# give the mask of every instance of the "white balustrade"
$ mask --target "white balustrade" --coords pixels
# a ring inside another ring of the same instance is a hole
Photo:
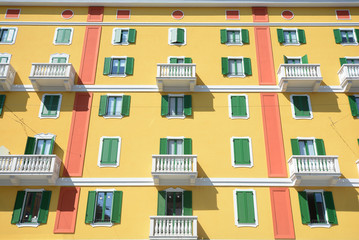
[[[278,77],[279,79],[284,78],[317,78],[317,77],[321,78],[320,64],[281,64],[278,71]]]
[[[359,89],[359,64],[343,64],[341,68],[339,69],[338,74],[338,75],[340,82],[341,87],[343,88],[345,92],[347,92],[352,89],[354,90],[352,91],[358,91]]]
[[[157,64],[157,78],[195,78],[196,70],[196,64],[189,64],[183,63],[185,64]]]
[[[317,174],[326,173],[340,174],[339,164],[338,161],[338,157],[336,156],[313,156],[299,155],[295,155],[290,158],[288,162],[289,164],[290,173],[292,174],[297,173],[310,173]]]
[[[0,175],[7,174],[5,175],[14,174],[51,174],[59,170],[61,162],[59,158],[55,155],[4,155],[0,157]]]
[[[16,73],[14,69],[10,64],[6,63],[0,63],[0,81],[2,86],[5,91],[8,91],[12,88],[11,87],[13,84],[15,76]]]
[[[30,75],[30,77],[70,77],[70,75],[72,68],[72,64],[68,63],[33,63]]]
[[[197,216],[150,216],[150,239],[156,239],[156,237],[169,239],[179,237],[186,237],[189,239],[197,239]]]
[[[161,173],[165,172],[170,173],[177,173],[196,172],[197,170],[197,155],[152,155],[153,160],[152,171],[154,173]]]

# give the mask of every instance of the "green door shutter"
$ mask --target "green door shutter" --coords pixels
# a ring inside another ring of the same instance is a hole
[[[244,96],[231,96],[231,104],[232,116],[247,116],[246,99],[246,97]]]
[[[184,138],[184,154],[187,155],[191,155],[192,153],[192,139],[190,138]]]
[[[38,223],[46,223],[47,221],[49,209],[50,202],[51,196],[52,191],[44,191],[43,190],[41,203],[38,216]]]
[[[284,41],[284,34],[283,29],[277,29],[278,42],[281,43],[285,42]]]
[[[159,191],[158,194],[158,199],[157,214],[158,216],[162,216],[166,215],[166,191]]]
[[[300,43],[305,44],[306,42],[305,31],[301,29],[298,29],[298,33],[299,41]]]
[[[169,112],[168,101],[168,95],[162,95],[161,104],[161,115],[163,116],[167,116]]]
[[[184,115],[188,116],[192,115],[192,99],[191,95],[185,95],[184,98]]]
[[[104,61],[104,66],[103,75],[109,75],[111,72],[111,67],[112,59],[110,57],[106,57]]]
[[[129,33],[128,40],[129,43],[135,43],[136,35],[136,29],[129,29]]]
[[[184,29],[180,28],[177,28],[177,43],[184,43]]]
[[[0,116],[2,113],[4,104],[6,96],[7,95],[0,95]]]
[[[242,39],[242,43],[248,44],[249,42],[249,33],[247,29],[242,29],[241,32]]]
[[[292,155],[300,155],[300,152],[299,143],[298,139],[291,139]]]
[[[339,29],[335,29],[333,30],[334,32],[335,41],[337,44],[342,43],[342,38],[341,37],[340,30]]]
[[[359,116],[358,105],[357,107],[356,98],[355,96],[348,96],[350,106],[352,114],[352,116]]]
[[[288,64],[288,59],[284,54],[283,56],[285,65],[286,64]]]
[[[26,145],[25,150],[25,154],[34,154],[35,148],[36,138],[32,137],[29,137],[28,136]]]
[[[120,223],[121,221],[122,202],[123,192],[121,191],[114,191],[113,196],[112,216],[111,221],[114,223]]]
[[[105,138],[104,140],[103,138],[102,149],[101,160],[101,164],[116,164],[117,162],[118,149],[119,141],[117,138]]]
[[[178,62],[177,58],[170,58],[170,63],[177,63]]]
[[[168,150],[166,149],[168,149],[167,144],[167,138],[161,138],[160,141],[160,154],[168,154]]]
[[[122,109],[121,114],[124,116],[129,116],[130,106],[131,98],[132,97],[128,95],[124,95],[122,99]]]
[[[303,56],[302,59],[302,64],[308,64],[308,58],[307,54]]]
[[[133,74],[134,62],[134,58],[132,57],[127,57],[126,64],[126,68],[125,73],[129,75],[132,75]]]
[[[192,58],[187,58],[187,56],[184,60],[184,63],[192,63]]]
[[[251,59],[249,58],[243,58],[244,66],[244,71],[245,75],[250,76],[248,75],[252,75],[251,63]]]
[[[295,116],[300,117],[305,117],[310,116],[309,106],[308,97],[306,96],[293,96],[293,103],[295,111]]]
[[[95,205],[96,199],[96,191],[89,191],[88,194],[87,208],[86,211],[85,223],[91,223],[93,222],[94,214]]]
[[[99,114],[97,115],[102,116],[106,115],[107,109],[107,97],[106,95],[102,95],[100,98]]]
[[[223,75],[227,75],[229,72],[229,67],[228,58],[224,57],[220,58],[222,59],[222,73]]]
[[[183,204],[183,215],[186,216],[192,216],[192,191],[184,191],[183,194],[184,201]]]
[[[237,222],[240,223],[255,223],[254,203],[253,198],[253,192],[249,191],[238,191],[237,193],[236,191],[237,201],[237,215],[238,217]]]
[[[220,32],[221,42],[222,44],[227,43],[228,39],[227,41],[227,30],[225,29],[221,29]]]
[[[316,146],[317,150],[317,154],[320,155],[326,155],[324,144],[324,143],[323,139],[315,139]]]
[[[52,138],[51,141],[49,152],[49,154],[53,154],[54,144],[54,138]]]
[[[16,224],[16,223],[20,222],[21,212],[22,214],[22,208],[25,196],[25,191],[18,191],[17,194],[16,198],[13,212],[11,222],[12,224]]]
[[[345,58],[339,58],[341,67],[343,64],[347,64],[347,59]]]
[[[324,195],[324,196],[326,207],[328,218],[328,222],[331,224],[338,224],[334,202],[332,192],[326,192],[325,190]]]
[[[234,161],[236,165],[239,164],[250,164],[250,152],[249,139],[233,139]]]
[[[114,42],[117,43],[121,43],[121,39],[122,31],[121,29],[116,29],[115,32],[115,37]]]
[[[309,224],[310,222],[310,216],[308,203],[307,198],[306,192],[304,191],[300,191],[302,192],[298,192],[299,202],[301,213],[302,223],[305,224]]]

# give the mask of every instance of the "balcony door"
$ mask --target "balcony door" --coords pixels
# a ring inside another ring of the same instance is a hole
[[[169,216],[182,216],[183,206],[183,192],[167,192],[166,201],[166,215]]]

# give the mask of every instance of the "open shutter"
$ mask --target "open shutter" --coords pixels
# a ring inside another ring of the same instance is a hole
[[[170,29],[170,42],[172,43],[176,43],[177,41],[177,28],[172,28],[174,29]]]
[[[225,29],[221,29],[220,32],[221,42],[222,44],[227,43],[228,39],[227,41],[227,30]]]
[[[117,162],[118,148],[119,140],[116,138],[107,138],[103,139],[102,147],[101,160],[101,164],[116,164]]]
[[[299,143],[298,139],[291,139],[292,155],[300,155],[300,152]]]
[[[242,29],[241,32],[242,39],[242,43],[248,44],[249,42],[249,33],[247,29]]]
[[[300,43],[305,44],[306,42],[305,31],[302,29],[298,29],[298,33],[299,41]]]
[[[106,58],[105,58],[104,62],[104,66],[103,75],[109,75],[111,71],[111,65],[112,59],[108,57]]]
[[[183,215],[186,216],[192,216],[192,191],[184,191],[183,194],[184,201],[183,204]]]
[[[310,116],[309,106],[308,97],[306,96],[293,96],[293,103],[295,112],[295,116],[299,117],[303,117]]]
[[[89,191],[88,196],[87,207],[86,212],[85,223],[91,223],[93,222],[94,214],[95,205],[96,199],[96,191]]]
[[[335,41],[337,44],[342,43],[342,38],[341,37],[340,30],[339,29],[335,29],[333,30],[334,32]]]
[[[324,194],[325,203],[327,212],[328,220],[329,223],[332,224],[338,224],[334,202],[332,192],[329,192],[325,191]]]
[[[192,115],[192,96],[190,95],[185,95],[184,98],[184,113],[187,117],[188,116]]]
[[[244,96],[231,96],[231,104],[232,116],[247,116],[246,99],[246,97]]]
[[[304,191],[300,191],[299,193],[298,191],[299,202],[301,213],[302,223],[305,224],[309,224],[310,222],[310,216],[308,203],[307,198],[306,192]]]
[[[237,218],[238,223],[255,223],[254,205],[253,196],[253,192],[249,191],[239,191],[236,193],[237,199],[237,212],[238,220]]]
[[[122,98],[122,109],[121,114],[124,116],[129,116],[130,108],[130,106],[131,96],[127,95],[124,95]]]
[[[167,142],[167,138],[161,138],[160,141],[160,154],[167,154],[168,152]]]
[[[277,29],[278,42],[281,43],[285,42],[284,41],[284,34],[283,29]]]
[[[359,116],[358,105],[357,107],[356,98],[355,96],[348,96],[350,106],[352,114],[352,116]]]
[[[244,71],[245,75],[252,75],[251,63],[251,59],[249,58],[243,58],[244,66]]]
[[[320,155],[326,155],[324,144],[324,143],[323,139],[315,139],[316,146],[317,150],[317,154]]]
[[[162,216],[166,215],[166,191],[159,191],[158,194],[158,199],[157,214],[158,216]]]
[[[359,29],[355,29],[354,31],[356,36],[357,42],[359,41]]]
[[[308,58],[307,54],[305,55],[301,58],[302,60],[302,64],[308,64]]]
[[[127,57],[126,64],[126,69],[125,73],[129,75],[132,75],[133,73],[134,62],[134,58],[132,57]]]
[[[122,31],[121,29],[116,29],[115,31],[115,35],[114,42],[117,43],[121,43],[121,39]]]
[[[249,139],[233,139],[234,157],[235,164],[250,164],[250,152]]]
[[[229,72],[229,67],[228,58],[226,57],[222,57],[222,73],[223,75],[227,75]]]
[[[52,138],[51,141],[49,152],[49,154],[53,154],[54,145],[55,141],[54,143],[54,138]]]
[[[177,43],[184,43],[184,29],[180,28],[177,28]]]
[[[285,65],[286,64],[288,63],[288,59],[284,54],[283,56]]]
[[[123,191],[114,191],[113,196],[113,200],[112,213],[111,222],[116,223],[120,223],[121,221],[122,202]]]
[[[184,138],[184,154],[187,155],[191,155],[192,153],[192,139],[190,138]]]
[[[46,223],[47,221],[49,209],[50,202],[51,196],[52,191],[44,191],[43,190],[41,203],[38,216],[38,223]]]
[[[136,35],[136,29],[129,29],[129,33],[128,40],[129,43],[135,43]]]
[[[14,207],[12,216],[11,223],[14,224],[18,223],[20,220],[21,215],[22,211],[22,208],[25,196],[25,191],[18,191],[17,194]]]
[[[29,137],[28,136],[26,145],[25,150],[25,154],[34,154],[35,148],[36,138],[32,137]]]
[[[163,116],[167,116],[169,112],[168,103],[168,95],[162,95],[161,106],[161,115]]]
[[[192,58],[185,58],[184,61],[184,63],[192,63]]]
[[[341,67],[343,64],[347,64],[347,59],[345,58],[339,58]]]
[[[170,58],[170,63],[177,63],[178,62],[177,58]]]
[[[102,95],[100,98],[99,114],[97,115],[102,116],[106,115],[107,105],[107,97],[106,95]]]
[[[6,96],[7,95],[0,95],[0,116],[2,113],[4,104]]]

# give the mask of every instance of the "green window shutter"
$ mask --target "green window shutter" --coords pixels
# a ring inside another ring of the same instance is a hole
[[[308,64],[308,58],[307,54],[305,55],[301,58],[302,60],[302,64]]]
[[[244,96],[231,96],[231,102],[232,116],[247,116],[246,99],[246,97]]]
[[[357,107],[356,98],[355,96],[348,96],[350,106],[352,114],[352,116],[359,116],[358,105]]]
[[[121,221],[122,202],[123,192],[121,191],[114,191],[113,196],[112,214],[111,221],[114,223],[120,223]]]
[[[107,109],[107,96],[105,95],[101,95],[100,99],[99,114],[97,115],[102,116],[106,115]]]
[[[88,194],[87,208],[86,211],[85,223],[91,223],[93,222],[94,214],[95,205],[96,199],[96,191],[89,191]]]
[[[126,68],[125,73],[129,75],[132,75],[133,74],[134,62],[134,58],[132,57],[127,57],[126,64]]]
[[[52,191],[44,191],[43,190],[41,203],[38,216],[38,223],[46,223],[47,221],[49,209],[50,202],[51,196]]]
[[[6,96],[7,95],[0,95],[0,116],[2,113],[3,109]]]
[[[135,43],[136,37],[136,29],[129,29],[129,33],[128,40],[129,43]]]
[[[324,196],[326,207],[328,218],[328,222],[331,224],[338,224],[334,202],[332,192],[329,192],[325,191],[324,194]]]
[[[115,35],[114,42],[117,43],[121,43],[121,39],[122,31],[121,29],[116,29],[115,31]]]
[[[180,28],[177,28],[177,43],[184,43],[184,29]]]
[[[240,223],[255,223],[254,203],[253,198],[253,192],[249,191],[238,191],[240,192],[236,192],[237,200],[237,215],[238,217],[237,222]]]
[[[306,96],[293,96],[293,103],[295,111],[295,115],[298,117],[303,117],[310,116],[309,106],[308,97]]]
[[[160,141],[160,154],[167,154],[168,152],[167,142],[167,138],[161,138]]]
[[[191,155],[192,153],[192,139],[190,138],[184,138],[184,154],[187,155]]]
[[[355,29],[354,31],[356,36],[357,42],[359,41],[359,29]]]
[[[251,59],[249,58],[243,58],[244,66],[244,72],[246,76],[252,75],[251,63]]]
[[[222,29],[220,30],[220,34],[221,42],[222,44],[227,43],[228,39],[227,41],[227,30],[226,29]]]
[[[17,194],[14,207],[12,216],[11,223],[14,224],[18,223],[20,220],[21,215],[22,211],[22,208],[25,196],[25,191],[18,191]]]
[[[222,59],[222,73],[223,75],[227,75],[229,72],[229,67],[228,58],[224,57],[220,58]]]
[[[300,191],[299,193],[298,191],[299,202],[301,213],[302,223],[305,224],[309,224],[310,222],[310,216],[308,203],[307,198],[306,192],[304,191]]]
[[[187,117],[188,116],[192,115],[192,96],[190,95],[185,95],[184,98],[184,113]]]
[[[298,29],[298,33],[299,41],[300,43],[305,44],[306,42],[305,31],[302,29]]]
[[[111,67],[112,59],[108,57],[106,59],[105,57],[104,66],[103,75],[109,75],[111,72]]]
[[[347,59],[345,58],[339,58],[341,67],[343,64],[347,64]]]
[[[118,147],[119,143],[119,139],[115,138],[105,138],[104,140],[103,138],[102,149],[101,160],[101,164],[115,164],[117,163]]]
[[[288,63],[288,59],[284,54],[283,56],[285,65],[286,64]]]
[[[342,38],[341,37],[340,30],[339,29],[335,29],[333,30],[334,32],[335,41],[337,44],[342,43]]]
[[[34,154],[36,140],[37,139],[33,137],[29,137],[28,136],[26,145],[25,150],[25,154]]]
[[[183,204],[183,215],[186,216],[192,216],[192,191],[184,191],[183,194],[183,199],[184,197]]]
[[[51,141],[50,149],[49,150],[49,154],[53,154],[54,144],[54,138],[52,138]]]
[[[284,34],[283,29],[277,29],[278,42],[281,43],[285,42],[284,41]]]
[[[157,214],[158,216],[162,216],[166,215],[166,191],[159,191],[158,194],[158,199]]]
[[[65,29],[65,31],[63,41],[65,43],[70,43],[70,39],[72,30],[70,29]]]
[[[250,164],[251,159],[250,158],[250,152],[249,139],[233,139],[234,160],[235,164]]]
[[[184,63],[192,63],[192,58],[185,58],[184,61]]]
[[[130,108],[131,96],[127,95],[124,95],[122,99],[122,109],[121,114],[124,116],[129,116]]]
[[[64,34],[64,29],[57,29],[57,34],[55,42],[57,43],[61,43],[63,42]]]
[[[320,155],[326,155],[324,144],[324,143],[323,139],[315,139],[316,146],[317,150],[317,154]]]
[[[242,43],[248,44],[249,42],[249,33],[247,29],[242,29],[241,32],[242,39]]]
[[[42,115],[52,116],[56,116],[57,115],[57,111],[59,102],[60,96],[56,95],[48,95],[46,96],[45,97],[42,111]]]
[[[162,95],[161,104],[161,115],[163,116],[167,116],[169,112],[168,101],[168,95]]]
[[[291,139],[292,154],[295,155],[300,155],[300,152],[299,143],[298,139]]]
[[[177,63],[178,61],[178,59],[176,58],[170,58],[170,63]]]

